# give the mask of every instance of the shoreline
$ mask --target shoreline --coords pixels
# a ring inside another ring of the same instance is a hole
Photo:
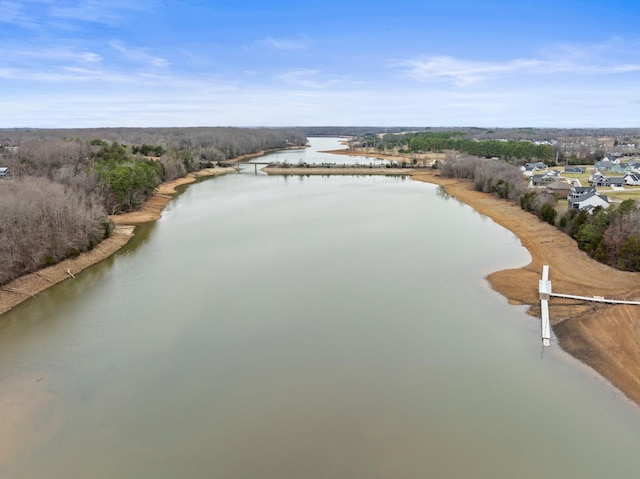
[[[530,263],[519,268],[497,271],[489,274],[486,278],[493,289],[507,298],[510,304],[528,306],[527,314],[540,318],[538,285],[543,265],[549,265],[554,290],[567,294],[591,296],[596,295],[613,298],[633,300],[640,300],[640,273],[619,271],[596,261],[578,248],[574,240],[556,228],[542,221],[514,204],[474,190],[472,182],[443,178],[434,172],[413,174],[411,178],[441,186],[452,196],[514,233],[531,255]],[[563,350],[591,368],[607,380],[633,402],[640,407],[640,308],[632,305],[609,305],[557,298],[549,302],[549,310],[553,332]]]
[[[102,241],[92,250],[85,252],[74,258],[68,258],[56,264],[19,277],[0,287],[0,316],[27,300],[34,297],[41,292],[58,283],[72,278],[83,270],[108,258],[124,246],[134,235],[135,226],[160,219],[162,212],[168,203],[173,199],[178,187],[192,183],[203,177],[217,176],[237,171],[234,167],[211,167],[192,172],[180,178],[162,183],[157,187],[153,195],[140,206],[137,210],[117,215],[108,215],[115,225],[111,236]],[[239,156],[225,161],[224,163],[235,163],[264,155],[272,150],[262,150],[258,152]]]
[[[115,227],[110,236],[98,244],[92,250],[85,252],[74,258],[68,258],[56,264],[22,276],[0,287],[0,318],[6,312],[52,286],[68,279],[72,279],[83,270],[108,258],[123,247],[134,235],[135,226],[159,219],[163,210],[175,195],[177,187],[195,182],[201,177],[217,176],[237,171],[232,167],[218,167],[205,169],[190,173],[183,177],[162,184],[157,187],[156,191],[138,210],[108,217],[114,222]]]
[[[569,294],[602,296],[614,298],[640,300],[640,273],[622,272],[597,262],[581,251],[570,237],[514,204],[474,190],[472,182],[440,177],[437,170],[413,170],[406,168],[395,174],[409,175],[415,180],[440,185],[449,194],[514,233],[531,255],[530,263],[520,268],[496,271],[486,277],[492,288],[507,298],[512,305],[528,305],[528,314],[539,317],[538,283],[543,265],[549,264],[554,290]],[[562,349],[600,374],[632,401],[640,406],[640,316],[638,306],[620,305],[587,304],[578,301],[555,298],[549,305],[552,328]],[[233,167],[203,169],[159,186],[155,194],[136,211],[111,217],[116,226],[111,236],[90,251],[52,266],[21,277],[0,288],[0,315],[51,286],[74,276],[84,269],[109,257],[125,245],[133,235],[136,225],[159,219],[164,208],[175,195],[177,187],[195,182],[200,177],[215,176],[236,171]],[[331,153],[358,156],[373,156],[389,159],[399,159],[391,155],[377,154],[373,155],[351,150],[335,150]],[[340,169],[340,174],[371,175],[370,167]],[[265,154],[261,152],[229,160],[229,164]],[[319,174],[335,174],[332,168],[320,168]],[[392,174],[385,167],[379,174]],[[311,174],[306,171],[282,174]]]
[[[579,249],[575,241],[555,227],[522,210],[519,206],[474,189],[472,181],[439,177],[437,170],[415,171],[411,175],[412,179],[438,185],[444,188],[447,193],[515,234],[531,256],[530,263],[519,268],[496,271],[486,277],[492,289],[506,297],[510,304],[528,306],[527,314],[540,318],[540,307],[538,285],[543,265],[549,265],[554,290],[562,293],[589,296],[595,295],[619,299],[640,300],[640,272],[623,272],[598,262]],[[640,407],[640,308],[632,305],[610,305],[558,298],[554,298],[548,305],[552,329],[560,347],[567,353],[592,369],[615,387],[634,404]],[[369,156],[366,152],[354,150],[335,150],[331,153],[353,156]],[[398,160],[403,158],[386,154],[375,153],[370,156]]]

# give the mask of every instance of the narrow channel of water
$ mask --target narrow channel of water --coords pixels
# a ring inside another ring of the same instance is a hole
[[[441,193],[438,187],[395,177],[273,177],[255,173],[252,166],[244,172],[192,184],[169,205],[161,221],[139,228],[133,241],[114,257],[49,290],[0,318],[0,420],[9,427],[0,428],[0,478],[80,477],[193,478],[209,477],[260,478],[496,477],[633,478],[640,469],[640,412],[603,380],[554,347],[541,351],[538,321],[491,290],[483,277],[493,270],[525,264],[530,258],[515,236],[472,209]],[[313,138],[311,152],[329,147]]]

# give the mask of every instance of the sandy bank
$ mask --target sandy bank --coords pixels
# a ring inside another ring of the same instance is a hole
[[[520,268],[494,272],[487,277],[493,289],[505,296],[511,303],[529,305],[529,314],[539,317],[538,283],[543,265],[549,265],[554,291],[570,294],[589,296],[595,295],[618,299],[640,300],[640,273],[623,272],[597,262],[581,251],[570,237],[513,204],[488,194],[475,191],[471,182],[439,177],[436,170],[423,170],[412,173],[412,179],[442,185],[448,193],[516,234],[533,259],[529,264]],[[628,305],[608,305],[555,298],[550,301],[550,314],[553,330],[561,347],[567,352],[591,367],[607,379],[634,402],[640,405],[640,307]],[[356,150],[334,150],[330,153],[354,156],[368,156],[403,161],[407,158]],[[425,162],[441,159],[436,156],[424,156]]]
[[[516,234],[525,248],[531,253],[532,261],[522,268],[499,271],[491,274],[487,278],[494,289],[502,294],[514,304],[530,304],[529,313],[539,317],[538,283],[543,265],[549,265],[554,291],[570,294],[590,296],[595,295],[620,299],[640,300],[640,273],[622,272],[597,262],[581,251],[570,237],[513,204],[474,190],[471,182],[442,178],[435,171],[412,175],[414,179],[444,186],[447,192]],[[554,332],[562,348],[597,371],[636,403],[640,405],[640,306],[608,305],[555,298],[550,301],[550,315]]]

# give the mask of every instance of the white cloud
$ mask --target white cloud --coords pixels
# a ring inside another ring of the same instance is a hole
[[[421,82],[449,82],[459,86],[465,86],[491,79],[497,79],[518,74],[525,75],[548,75],[562,73],[578,75],[610,75],[636,72],[640,71],[640,58],[638,58],[638,49],[630,49],[628,42],[611,41],[607,43],[592,45],[558,45],[548,48],[537,57],[523,58],[501,61],[487,61],[462,59],[449,56],[427,56],[388,63],[390,68],[398,68],[408,77]]]

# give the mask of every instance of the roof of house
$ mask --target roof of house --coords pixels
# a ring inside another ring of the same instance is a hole
[[[554,190],[563,190],[568,191],[572,189],[572,186],[565,182],[560,180],[557,180],[547,185],[547,189]]]
[[[595,201],[603,200],[601,201],[608,206],[609,202],[607,196],[603,195],[599,195],[594,191],[573,199],[569,198],[569,204],[571,207],[575,204],[581,205],[580,204],[588,201],[597,197],[599,199]],[[590,202],[587,204],[594,205]]]
[[[596,191],[595,187],[591,186],[576,186],[571,190],[577,194],[586,194],[592,192],[596,193]]]

